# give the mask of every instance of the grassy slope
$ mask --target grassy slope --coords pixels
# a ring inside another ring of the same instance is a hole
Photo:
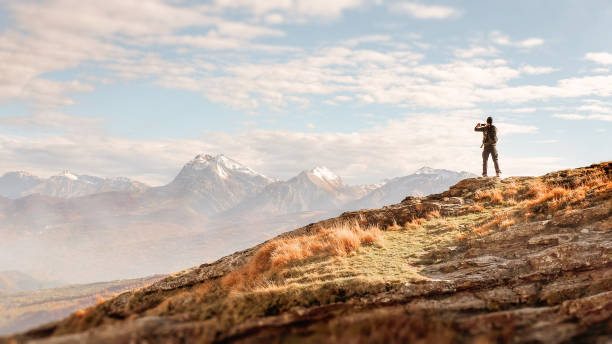
[[[575,233],[548,220],[559,218],[570,222],[574,213],[596,208],[575,223],[603,228],[601,236],[611,227],[612,197],[610,162],[589,168],[558,172],[539,178],[475,179],[460,183],[448,192],[423,199],[409,199],[393,207],[345,214],[341,217],[314,224],[208,265],[176,274],[150,288],[125,294],[70,317],[58,324],[16,338],[27,338],[74,333],[100,327],[99,336],[121,336],[121,327],[131,334],[138,330],[137,319],[161,321],[158,328],[168,328],[164,335],[175,339],[181,336],[202,342],[247,338],[256,339],[265,329],[280,328],[285,330],[271,338],[287,340],[324,338],[328,340],[351,333],[362,340],[376,333],[377,325],[387,331],[411,328],[414,332],[404,334],[405,339],[426,338],[447,341],[457,333],[457,324],[450,314],[433,311],[441,301],[423,299],[432,315],[406,317],[406,312],[386,307],[389,303],[410,304],[428,295],[444,295],[449,298],[447,310],[463,303],[470,295],[457,299],[460,289],[480,288],[482,283],[494,286],[504,279],[483,277],[481,281],[450,279],[453,271],[465,268],[462,264],[479,264],[476,259],[496,255],[491,269],[500,267],[494,261],[532,253],[539,247],[526,245],[520,231],[552,236],[562,232]],[[349,249],[338,251],[332,248],[346,243],[327,232],[331,227],[336,234],[338,222],[356,233],[363,230],[382,230],[379,236],[367,240],[344,236],[341,240],[356,240]],[[483,306],[474,306],[480,313],[515,307],[515,303],[492,298]],[[604,276],[600,285],[589,293],[609,292],[612,279]],[[292,329],[298,328],[307,319],[311,330],[293,335]],[[598,257],[605,270],[610,266],[611,252]],[[562,275],[546,274],[538,272],[553,282]],[[383,341],[388,339],[382,332],[369,339]],[[528,264],[519,264],[512,273],[523,272]],[[526,305],[540,303],[525,297]],[[480,305],[483,297],[469,302]],[[151,334],[150,339],[161,338],[161,334]],[[507,338],[498,333],[489,338]],[[478,274],[488,273],[485,267]],[[455,262],[451,257],[463,257]],[[509,281],[514,275],[503,277]]]

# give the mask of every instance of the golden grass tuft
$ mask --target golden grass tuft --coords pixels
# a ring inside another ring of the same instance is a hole
[[[441,216],[439,210],[435,210],[428,212],[425,216],[425,220],[430,220],[436,218],[440,218]]]
[[[483,191],[479,191],[474,195],[475,200],[480,201],[487,201],[487,200],[492,203],[501,203],[505,200],[500,189],[491,189],[489,190]]]
[[[558,186],[548,186],[540,184],[534,184],[527,194],[532,198],[526,200],[521,203],[521,207],[527,212],[536,213],[543,213],[570,208],[572,204],[575,204],[581,202],[586,199],[586,195],[589,187],[585,185],[578,186],[574,188],[568,189]]]
[[[264,279],[279,271],[283,266],[312,257],[322,255],[345,256],[354,253],[364,244],[382,244],[382,232],[378,226],[370,226],[363,228],[355,221],[350,222],[337,223],[329,227],[321,229],[314,234],[277,239],[264,244],[243,267],[230,273],[223,278],[222,285],[228,287],[246,288],[253,285],[256,280]]]
[[[456,234],[455,239],[459,241],[462,241],[467,239],[467,234],[463,232],[461,232]]]
[[[393,221],[392,225],[389,226],[385,229],[388,231],[397,231],[402,230],[406,228],[406,226],[403,226],[403,227],[397,224],[396,220],[393,220]]]
[[[470,212],[481,212],[485,209],[484,208],[482,205],[478,204],[474,204],[470,206],[469,209]]]
[[[473,232],[479,234],[483,235],[488,233],[494,229],[505,229],[515,224],[515,220],[508,215],[510,214],[504,213],[495,216],[488,221],[481,225],[472,229]]]
[[[519,186],[514,182],[513,182],[506,185],[502,193],[503,198],[505,199],[509,199],[513,198],[517,196],[519,192]]]

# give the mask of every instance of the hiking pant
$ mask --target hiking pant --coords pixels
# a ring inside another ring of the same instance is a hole
[[[482,153],[483,163],[483,176],[487,176],[487,165],[489,154],[492,156],[492,160],[493,160],[496,173],[500,173],[500,171],[498,163],[498,153],[495,145],[484,145],[484,148]]]

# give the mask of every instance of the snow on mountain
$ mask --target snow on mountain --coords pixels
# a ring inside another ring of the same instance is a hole
[[[367,192],[365,188],[349,186],[343,183],[342,179],[326,167],[317,167],[301,172],[296,176],[286,181],[280,181],[269,184],[260,193],[248,198],[229,212],[230,216],[257,217],[274,216],[311,211],[328,210],[334,210],[346,203],[362,196]],[[225,216],[229,214],[221,214]]]
[[[62,173],[57,176],[53,176],[56,177],[63,177],[68,179],[71,180],[75,181],[79,179],[79,177],[73,174],[68,170],[64,170]]]
[[[116,178],[103,178],[85,175],[78,175],[73,173],[68,170],[65,170],[60,173],[49,178],[43,179],[32,175],[26,172],[9,172],[0,177],[0,195],[14,199],[33,194],[38,194],[63,198],[67,198],[78,197],[96,193],[111,191],[141,191],[147,189],[148,185],[122,177]]]
[[[423,167],[410,175],[389,180],[385,184],[366,195],[366,196],[347,205],[346,210],[352,210],[370,208],[379,208],[386,205],[394,204],[400,202],[407,196],[423,196],[444,191],[461,180],[478,176],[467,172],[458,172],[441,169],[435,169],[428,167]]]
[[[156,188],[150,192],[158,197],[165,196],[182,199],[188,202],[196,211],[206,214],[212,214],[229,209],[237,204],[247,197],[256,194],[273,181],[273,180],[221,154],[214,156],[206,154],[199,154],[185,165],[172,182],[165,186]]]
[[[426,167],[423,167],[414,172],[414,174],[432,174],[436,173],[436,170],[432,168],[428,167],[424,166]]]
[[[309,171],[312,175],[313,175],[319,178],[327,181],[334,184],[338,185],[342,185],[342,181],[340,177],[326,167],[316,167]]]

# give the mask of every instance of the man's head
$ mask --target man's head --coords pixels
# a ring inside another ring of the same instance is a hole
[[[492,117],[488,117],[486,120],[487,124],[490,124],[488,125],[492,124],[493,120]]]

